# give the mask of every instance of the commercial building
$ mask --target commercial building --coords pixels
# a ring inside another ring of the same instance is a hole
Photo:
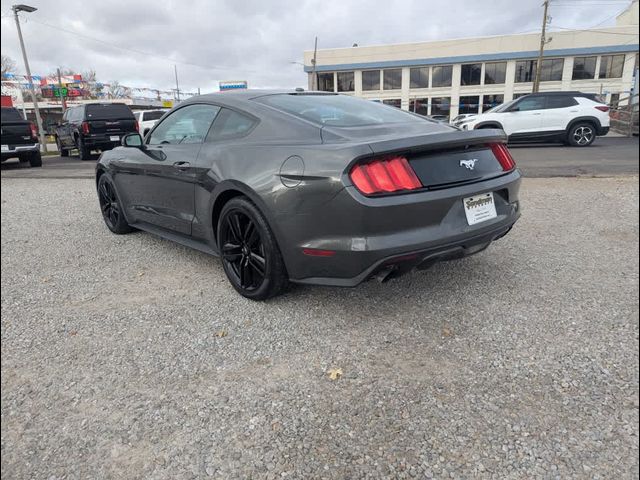
[[[392,105],[426,115],[445,115],[453,117],[461,113],[477,113],[532,91],[541,35],[534,33],[404,44],[325,49],[317,50],[314,83],[313,74],[313,51],[304,52],[305,72],[309,73],[309,88],[350,94]],[[629,96],[637,82],[639,38],[638,31],[638,0],[634,0],[624,12],[617,16],[615,26],[583,30],[565,30],[548,34],[551,39],[546,45],[542,64],[540,91],[575,90],[601,94],[611,104]]]

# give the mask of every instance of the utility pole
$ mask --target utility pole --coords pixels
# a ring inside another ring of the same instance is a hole
[[[544,47],[547,42],[546,37],[546,27],[549,20],[548,15],[548,9],[550,0],[545,0],[543,4],[544,8],[542,27],[540,40],[540,44],[539,53],[536,66],[535,77],[533,87],[533,94],[539,91],[540,78],[544,51]]]
[[[66,101],[66,100],[62,93],[63,86],[62,85],[61,77],[61,73],[59,68],[57,68],[58,86],[59,88],[63,115],[67,108]]]
[[[177,65],[174,64],[174,69],[176,85],[176,92],[177,102],[180,102],[180,93],[178,79]]]
[[[313,91],[317,90],[317,77],[316,73],[317,49],[317,42],[318,40],[316,35],[314,45],[314,52],[312,60],[312,83],[311,88]]]
[[[47,150],[47,145],[41,118],[34,85],[29,65],[26,51],[21,30],[18,14],[19,11],[23,11],[27,13],[31,13],[37,10],[36,8],[21,4],[19,5],[13,5],[12,8],[18,33],[22,53],[32,98],[40,142],[43,150],[46,154]]]

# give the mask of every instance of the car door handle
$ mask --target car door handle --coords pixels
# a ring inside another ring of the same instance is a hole
[[[541,112],[535,112],[537,113],[532,113],[532,115],[541,115]]]
[[[173,162],[173,167],[180,170],[185,170],[189,168],[190,167],[190,163],[185,161],[179,161],[174,163]]]

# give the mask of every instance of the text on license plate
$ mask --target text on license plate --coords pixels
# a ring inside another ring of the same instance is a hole
[[[1,151],[9,151],[8,145],[1,145]]]
[[[494,199],[493,192],[483,194],[462,199],[468,224],[472,225],[498,217],[497,216]]]
[[[120,137],[118,136],[110,136],[110,141],[116,141],[116,142],[120,140]]]

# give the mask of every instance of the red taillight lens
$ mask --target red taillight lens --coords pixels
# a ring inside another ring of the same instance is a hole
[[[90,128],[89,123],[85,121],[86,122],[82,122],[81,126],[83,134],[88,134],[90,130]]]
[[[33,122],[30,123],[31,135],[33,139],[37,138],[38,134],[36,126]]]
[[[504,171],[509,171],[514,170],[516,166],[515,162],[508,149],[506,145],[502,144],[491,144],[490,146],[492,151],[496,158],[498,160]]]
[[[140,131],[139,129],[139,125],[138,121],[135,121],[135,129],[138,133]]]
[[[600,111],[604,112],[608,112],[610,109],[610,107],[606,106],[602,105],[604,106],[596,106],[594,107]]]
[[[350,177],[353,183],[360,191],[366,195],[378,193],[393,192],[417,189],[423,186],[405,157],[391,157],[362,164],[358,164],[353,167],[350,173]]]
[[[336,252],[332,250],[327,250],[311,248],[303,248],[303,254],[308,256],[325,257],[329,257],[334,256]]]

